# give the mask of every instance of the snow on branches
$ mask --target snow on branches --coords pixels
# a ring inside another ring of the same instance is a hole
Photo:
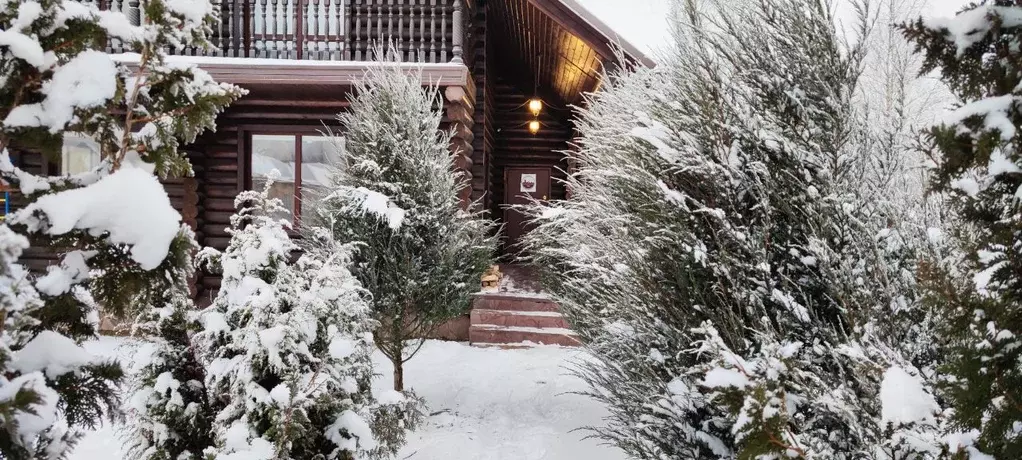
[[[9,215],[0,232],[25,236],[36,246],[54,252],[61,261],[41,275],[10,267],[14,285],[33,299],[31,308],[17,308],[6,302],[0,315],[5,349],[10,351],[0,392],[20,404],[45,404],[33,423],[16,423],[19,418],[5,419],[4,435],[18,441],[0,442],[5,458],[62,458],[77,438],[81,426],[94,426],[103,416],[117,416],[116,390],[123,373],[118,365],[91,360],[76,344],[95,335],[98,324],[97,306],[122,317],[167,305],[166,280],[188,273],[189,252],[195,244],[156,177],[190,175],[191,167],[179,146],[193,141],[198,134],[214,127],[215,116],[243,93],[237,87],[217,83],[197,67],[165,63],[164,54],[168,47],[207,46],[218,11],[206,0],[143,0],[139,6],[146,20],[137,24],[120,12],[101,11],[97,4],[65,0],[18,0],[0,4],[0,106],[0,180],[26,197],[29,204]],[[19,163],[35,154],[51,159],[61,154],[65,133],[88,137],[98,145],[102,163],[91,172],[47,178]],[[138,64],[129,68],[104,51],[114,41],[141,56]],[[68,429],[56,428],[50,407],[55,408]],[[4,236],[5,245],[22,246],[17,238]]]
[[[924,131],[921,149],[932,161],[934,168],[930,192],[947,194],[948,212],[959,215],[961,221],[948,236],[948,245],[958,252],[931,264],[922,283],[927,300],[940,317],[941,373],[937,394],[950,405],[947,447],[958,458],[1014,458],[1022,455],[1022,410],[1013,402],[1022,398],[1022,372],[1017,364],[1021,358],[1022,282],[1018,276],[1022,251],[1022,216],[1018,213],[1022,189],[1022,105],[1022,55],[1017,44],[1022,37],[1022,6],[1017,1],[991,0],[973,3],[953,18],[919,19],[899,26],[904,34],[925,58],[923,72],[938,71],[959,101],[957,108],[938,124]]]
[[[275,218],[283,208],[279,200],[267,197],[268,186],[261,192],[244,192],[237,198],[238,212],[232,219],[231,242],[224,253],[205,250],[200,259],[223,273],[222,287],[213,304],[201,314],[202,330],[194,337],[206,372],[205,383],[208,401],[217,409],[213,421],[214,444],[204,453],[217,459],[358,459],[390,455],[404,442],[404,426],[417,420],[418,401],[403,396],[378,399],[371,393],[373,336],[374,325],[364,289],[348,270],[352,248],[331,243],[324,230],[315,238],[323,250],[301,256],[292,264],[292,253],[298,249],[288,233],[289,223]]]
[[[458,197],[461,190],[472,185],[455,170],[450,149],[450,133],[439,130],[444,115],[438,108],[442,105],[437,87],[422,87],[420,76],[411,75],[398,63],[386,62],[370,67],[365,79],[357,84],[350,98],[350,110],[337,116],[344,129],[345,159],[332,170],[332,180],[315,205],[317,224],[329,229],[337,242],[357,245],[353,272],[372,295],[371,305],[374,317],[381,325],[375,332],[376,345],[394,364],[394,390],[403,392],[403,364],[415,354],[425,340],[446,321],[467,312],[483,271],[489,266],[496,242],[490,231],[493,225],[473,210],[465,210]]]

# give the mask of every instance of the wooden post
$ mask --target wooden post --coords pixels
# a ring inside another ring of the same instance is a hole
[[[474,133],[472,129],[474,125],[474,102],[470,96],[471,84],[468,88],[457,86],[447,87],[444,92],[447,103],[445,104],[447,117],[451,123],[451,129],[453,134],[449,148],[451,153],[454,157],[454,169],[461,174],[467,187],[459,191],[459,198],[464,209],[468,209],[472,203],[472,162]]]
[[[303,59],[304,54],[303,50],[305,42],[305,32],[304,28],[305,24],[305,17],[306,9],[304,0],[295,0],[295,19],[294,42],[296,50],[296,58],[299,60]]]

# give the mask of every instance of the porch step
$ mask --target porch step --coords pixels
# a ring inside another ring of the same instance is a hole
[[[547,312],[560,312],[557,304],[548,298],[530,295],[526,296],[518,296],[511,294],[480,294],[476,296],[473,307],[477,309],[491,310],[510,311]]]
[[[510,326],[515,327],[548,328],[568,329],[569,325],[562,315],[557,312],[537,311],[514,311],[475,309],[471,311],[471,324],[476,325]]]
[[[477,295],[470,316],[469,339],[472,344],[482,346],[496,346],[504,348],[517,348],[540,344],[545,345],[578,346],[579,342],[575,333],[569,328],[569,324],[559,311],[558,305],[550,299],[532,294],[494,293]]]
[[[532,344],[571,346],[576,346],[580,344],[574,332],[569,329],[557,328],[541,328],[487,325],[471,325],[469,333],[471,344],[482,344],[506,346]]]

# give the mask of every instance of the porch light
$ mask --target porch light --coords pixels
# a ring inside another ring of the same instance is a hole
[[[537,97],[533,97],[535,98],[530,99],[528,103],[528,109],[530,113],[534,116],[538,116],[541,112],[543,108],[543,104],[542,100]]]
[[[533,120],[529,122],[528,127],[530,133],[534,135],[538,133],[541,127],[541,123],[537,120]]]

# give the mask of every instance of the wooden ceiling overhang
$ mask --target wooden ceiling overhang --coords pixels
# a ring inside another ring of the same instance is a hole
[[[235,84],[255,94],[266,94],[283,98],[320,99],[332,94],[341,99],[346,99],[347,90],[357,82],[365,78],[367,70],[372,66],[400,66],[403,71],[418,76],[424,86],[473,88],[474,84],[468,68],[463,64],[403,63],[399,64],[366,62],[294,60],[189,56],[167,56],[168,62],[195,65],[209,73],[217,81]],[[138,61],[138,55],[124,53],[112,56],[132,69]]]
[[[534,85],[540,96],[553,94],[564,104],[579,104],[584,93],[598,89],[604,67],[616,63],[620,55],[630,62],[652,67],[656,64],[635,47],[624,41],[602,22],[572,0],[488,0],[488,6],[492,14],[488,19],[491,36],[496,45],[495,53],[502,72],[513,77],[523,89],[532,90]]]

